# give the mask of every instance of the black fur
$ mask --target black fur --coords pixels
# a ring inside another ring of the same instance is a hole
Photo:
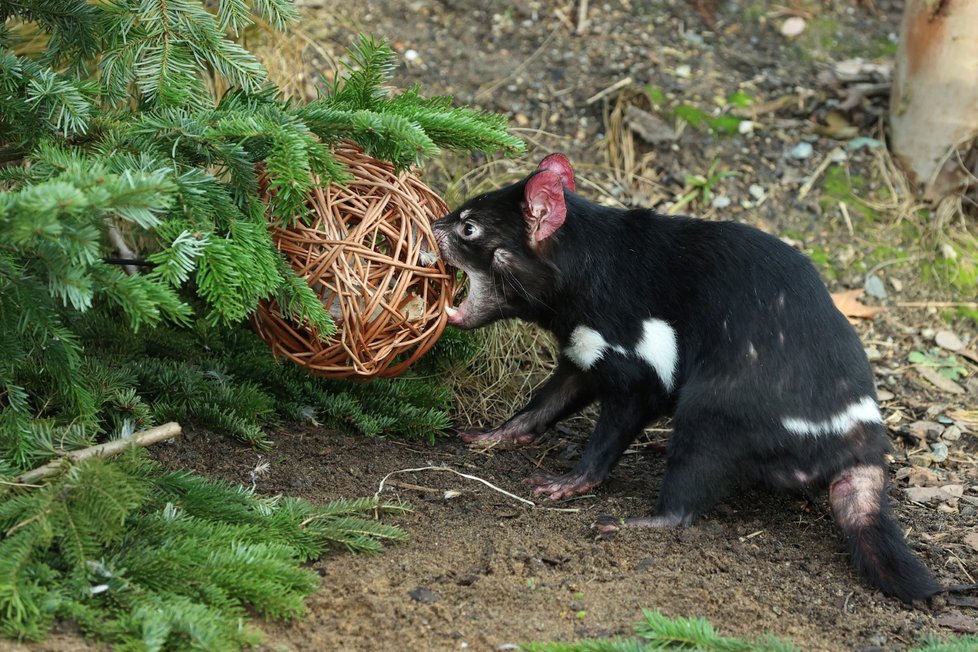
[[[871,419],[850,423],[844,432],[813,435],[791,431],[783,420],[793,418],[812,423],[828,422],[862,400],[870,412],[877,409],[874,379],[859,338],[833,302],[817,272],[803,255],[771,236],[747,225],[659,215],[650,210],[621,210],[599,206],[567,190],[541,199],[542,209],[533,208],[531,183],[554,180],[540,169],[518,183],[475,197],[433,225],[445,261],[469,273],[475,294],[453,319],[458,327],[474,328],[501,318],[521,318],[553,332],[563,352],[554,376],[520,413],[495,429],[465,435],[470,440],[530,441],[560,419],[596,400],[603,404],[595,430],[577,467],[569,474],[537,480],[537,492],[556,499],[585,491],[604,481],[624,450],[651,420],[671,413],[674,427],[655,519],[627,519],[624,524],[657,526],[687,524],[739,486],[759,482],[778,489],[812,491],[833,485],[833,508],[847,538],[856,568],[877,588],[906,601],[926,597],[940,590],[930,572],[912,555],[887,505],[882,471],[889,442],[882,424]],[[662,321],[674,330],[678,357],[671,383],[635,353],[647,319]],[[588,369],[568,357],[575,329],[581,325],[597,331],[609,346]],[[560,208],[567,216],[555,231],[539,240],[531,235],[539,219],[548,220]],[[605,522],[599,529],[609,532],[617,528]]]

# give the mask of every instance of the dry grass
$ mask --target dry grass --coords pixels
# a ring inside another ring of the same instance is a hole
[[[494,324],[480,331],[478,336],[483,338],[482,349],[466,369],[458,370],[451,379],[451,386],[458,408],[456,420],[460,427],[497,425],[510,416],[528,401],[532,393],[549,375],[556,363],[557,351],[555,343],[549,334],[532,325],[517,321],[506,321]]]

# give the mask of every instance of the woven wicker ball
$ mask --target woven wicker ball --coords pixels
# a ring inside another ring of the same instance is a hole
[[[333,151],[336,157],[347,166],[355,179],[347,185],[335,184],[314,189],[307,202],[311,210],[309,224],[300,221],[285,230],[271,227],[274,242],[296,270],[318,294],[336,322],[337,333],[323,343],[307,325],[300,326],[282,314],[275,300],[263,302],[253,318],[254,328],[274,351],[318,375],[340,378],[392,377],[401,373],[432,347],[447,323],[446,307],[452,301],[456,288],[455,278],[439,259],[429,267],[422,263],[422,253],[438,251],[429,223],[448,212],[443,200],[411,173],[397,174],[391,165],[369,157],[353,144],[342,144]]]

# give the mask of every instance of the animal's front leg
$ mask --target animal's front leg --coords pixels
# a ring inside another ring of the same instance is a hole
[[[603,482],[628,446],[640,433],[645,425],[657,412],[635,394],[627,393],[603,399],[602,409],[595,429],[578,464],[570,473],[558,475],[545,475],[532,478],[529,482],[535,487],[533,493],[554,500],[586,493]]]
[[[580,371],[566,360],[561,359],[555,372],[522,410],[498,427],[486,430],[478,430],[461,433],[461,438],[468,443],[483,443],[506,442],[523,444],[529,443],[559,420],[584,408],[594,400],[594,394]]]

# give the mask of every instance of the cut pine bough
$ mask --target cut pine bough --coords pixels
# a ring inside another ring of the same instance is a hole
[[[56,475],[64,469],[66,461],[77,462],[94,457],[109,457],[120,453],[133,446],[148,446],[155,443],[171,439],[180,434],[182,430],[181,425],[173,421],[162,425],[132,434],[126,437],[83,449],[66,453],[63,458],[55,460],[21,475],[15,479],[18,484],[29,485],[49,477]]]

